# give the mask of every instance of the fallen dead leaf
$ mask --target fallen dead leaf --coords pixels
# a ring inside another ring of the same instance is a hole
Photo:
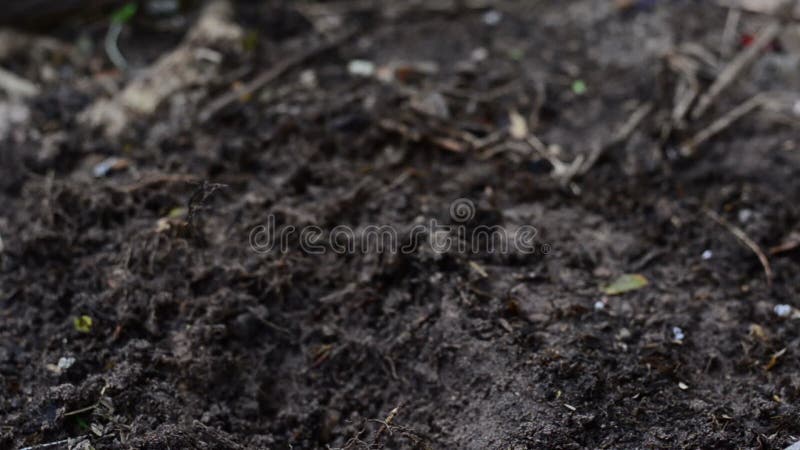
[[[624,274],[616,278],[610,285],[603,287],[603,292],[607,295],[617,295],[643,288],[649,284],[647,278],[640,274]]]

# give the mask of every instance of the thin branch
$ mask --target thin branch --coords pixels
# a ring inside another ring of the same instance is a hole
[[[603,154],[611,148],[624,142],[629,138],[642,122],[651,112],[654,106],[651,102],[647,102],[638,107],[616,132],[609,142],[596,148],[579,168],[576,175],[584,175],[593,167]]]
[[[704,209],[707,216],[726,229],[738,239],[743,244],[756,254],[762,266],[766,276],[768,286],[771,287],[774,274],[772,270],[767,256],[757,243],[753,240],[741,229],[731,223],[710,209]]]
[[[388,430],[391,435],[391,429],[390,429],[392,422],[398,413],[400,408],[402,404],[394,408],[385,419],[386,420],[382,421],[383,425],[377,432],[373,441],[374,442],[378,442],[384,432]]]
[[[708,126],[703,129],[687,140],[681,147],[681,154],[688,157],[693,155],[698,147],[717,134],[722,131],[747,114],[757,108],[763,106],[765,102],[765,98],[763,94],[756,94],[717,119]]]
[[[198,115],[199,122],[204,123],[211,119],[221,110],[240,99],[248,97],[271,82],[277,79],[289,71],[311,59],[327,51],[332,50],[356,35],[359,30],[355,29],[344,33],[328,41],[302,52],[296,54],[276,63],[273,67],[263,72],[247,83],[240,89],[228,91],[210,102]]]
[[[696,119],[703,115],[720,94],[735,81],[745,68],[755,61],[764,49],[776,38],[783,28],[782,24],[777,21],[773,21],[760,31],[753,42],[745,48],[732,60],[728,64],[722,71],[708,90],[700,99],[696,108],[692,113],[692,118]]]

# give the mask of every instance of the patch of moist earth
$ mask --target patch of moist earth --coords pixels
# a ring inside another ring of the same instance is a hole
[[[446,97],[451,122],[481,134],[507,126],[508,110],[539,111],[536,132],[545,142],[559,142],[567,160],[609,139],[637,102],[666,103],[662,53],[686,41],[717,49],[727,12],[711,4],[675,0],[624,14],[605,1],[502,3],[499,25],[486,25],[486,7],[383,16],[379,8],[344,12],[344,23],[364,26],[364,35],[308,62],[302,69],[315,71],[316,84],[302,83],[298,69],[268,86],[266,94],[230,108],[206,124],[186,126],[181,119],[197,112],[162,108],[151,118],[140,118],[117,140],[76,125],[74,115],[88,103],[76,79],[51,84],[30,107],[30,133],[5,137],[1,150],[0,357],[0,448],[12,448],[83,436],[100,448],[782,448],[800,437],[798,333],[797,320],[775,316],[775,304],[797,305],[800,283],[798,252],[771,256],[775,278],[769,287],[756,256],[703,213],[705,208],[717,211],[766,248],[780,244],[800,224],[797,127],[752,115],[708,142],[694,160],[678,162],[666,158],[657,121],[648,121],[623,145],[615,147],[571,191],[550,177],[548,164],[502,154],[487,158],[404,137],[380,125],[385,119],[408,120],[410,99],[394,85],[347,75],[349,60],[436,62],[438,70],[413,84],[417,92],[467,92]],[[287,252],[256,253],[250,246],[251,231],[274,216],[279,227],[391,225],[401,231],[433,219],[448,225],[537,227],[537,252],[436,251],[425,245],[410,253],[309,254],[293,235]],[[301,28],[264,37],[262,58],[271,64],[313,32],[290,5],[280,10]],[[604,299],[600,288],[621,273],[640,273],[650,281],[644,289]],[[107,155],[124,155],[134,167],[95,179],[90,169]],[[735,85],[714,107],[720,114],[744,99],[757,81]],[[456,199],[470,199],[476,212],[467,223],[453,223],[448,210]],[[167,177],[142,179],[138,174],[190,174],[195,182]],[[743,28],[757,28],[765,18],[745,15]],[[577,77],[589,88],[583,96],[569,89]],[[91,317],[88,333],[76,326],[75,317]],[[473,99],[511,83],[488,101]],[[42,137],[60,131],[57,143],[43,144]],[[212,193],[200,179],[226,185]],[[34,62],[17,59],[15,65],[29,70]],[[270,21],[249,17],[247,27]],[[486,59],[474,57],[478,47],[486,49]],[[251,4],[251,15],[267,14]]]

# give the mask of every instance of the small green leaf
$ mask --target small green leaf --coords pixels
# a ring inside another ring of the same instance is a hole
[[[587,87],[586,83],[582,80],[578,79],[573,82],[571,87],[573,92],[577,95],[582,95],[586,93],[588,88]]]
[[[637,274],[623,274],[615,280],[610,285],[603,287],[603,292],[608,295],[616,295],[640,289],[648,285],[648,280],[643,275]]]
[[[117,10],[112,14],[111,19],[112,23],[119,24],[123,24],[128,22],[135,14],[137,10],[138,6],[135,2],[131,2],[126,4]]]
[[[93,321],[91,317],[86,315],[82,315],[73,319],[73,324],[75,329],[79,332],[83,333],[87,333],[91,332]]]
[[[173,208],[168,212],[167,217],[171,219],[179,219],[185,217],[188,213],[187,209],[184,207],[177,207]]]

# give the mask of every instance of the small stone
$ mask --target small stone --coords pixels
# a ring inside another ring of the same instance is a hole
[[[737,214],[738,219],[740,223],[745,223],[751,220],[753,216],[753,212],[752,210],[747,208],[742,208],[744,209],[739,210]]]
[[[681,390],[686,390],[690,387],[688,385],[682,382],[680,382],[679,381],[678,386]]]
[[[65,370],[70,368],[76,361],[77,360],[73,357],[61,357],[57,363],[57,367],[61,370]]]
[[[631,331],[626,328],[621,328],[618,332],[616,336],[616,339],[622,341],[629,339],[633,336],[632,335]]]
[[[474,49],[471,53],[471,59],[476,62],[481,62],[487,59],[489,54],[487,49],[483,47],[479,47]]]
[[[602,301],[596,301],[594,304],[594,310],[597,311],[601,311],[605,309],[606,304]]]
[[[704,251],[701,256],[703,260],[709,260],[713,257],[713,253],[712,251],[707,249],[707,250]]]
[[[313,88],[317,86],[317,77],[315,71],[312,69],[307,69],[300,73],[300,83],[305,87],[309,88]]]
[[[793,309],[791,305],[785,304],[777,304],[779,305],[775,305],[774,310],[773,308],[775,314],[779,317],[783,318],[788,317],[791,313]]]
[[[685,335],[683,331],[680,327],[676,326],[672,328],[673,337],[675,341],[680,342],[684,341]]]
[[[483,23],[489,26],[494,26],[498,24],[502,19],[502,14],[498,11],[494,10],[490,10],[483,14]]]
[[[348,72],[352,75],[366,77],[371,77],[375,72],[375,65],[373,62],[365,60],[359,60],[351,60],[348,64]]]

